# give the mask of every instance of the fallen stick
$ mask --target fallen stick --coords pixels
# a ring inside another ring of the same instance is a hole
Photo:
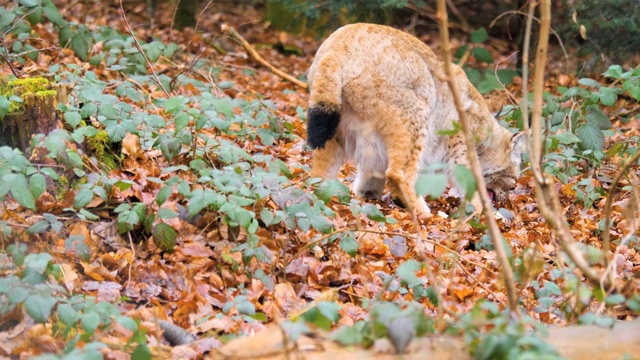
[[[286,80],[306,90],[308,87],[307,83],[303,82],[288,74],[278,69],[261,57],[258,53],[236,30],[229,26],[224,23],[221,27],[222,32],[229,36],[233,39],[239,42],[253,59],[268,69],[274,74],[285,80]]]

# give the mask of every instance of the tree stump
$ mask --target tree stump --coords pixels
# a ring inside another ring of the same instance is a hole
[[[0,83],[0,95],[8,97],[15,95],[22,99],[22,103],[16,101],[12,101],[7,115],[0,122],[0,146],[7,146],[19,149],[25,153],[29,153],[31,136],[35,134],[47,134],[53,130],[61,127],[58,111],[56,110],[58,102],[65,102],[67,97],[67,87],[52,84],[45,77],[34,77],[36,78],[18,79]]]

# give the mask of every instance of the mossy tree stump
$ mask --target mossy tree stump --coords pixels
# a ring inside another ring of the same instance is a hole
[[[29,152],[31,136],[35,134],[47,134],[53,130],[60,127],[59,117],[56,109],[58,102],[65,102],[67,95],[66,87],[51,84],[48,79],[41,77],[20,79],[5,81],[0,81],[0,95],[8,98],[14,95],[20,98],[23,102],[12,101],[9,107],[9,112],[0,122],[0,146],[7,146],[19,149],[25,153]]]

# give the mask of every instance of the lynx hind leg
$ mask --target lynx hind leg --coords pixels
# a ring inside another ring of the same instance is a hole
[[[388,164],[386,149],[383,143],[378,136],[370,136],[362,135],[356,138],[354,157],[357,164],[357,177],[354,186],[354,192],[359,196],[367,199],[376,200],[381,199],[386,181],[385,174]]]
[[[336,178],[339,171],[344,162],[344,151],[343,147],[339,142],[336,135],[332,139],[326,142],[324,147],[315,149],[313,153],[312,169],[309,177],[314,178],[319,177],[328,180],[332,180]]]
[[[466,145],[464,141],[463,135],[459,134],[449,138],[446,144],[450,165],[462,165],[470,169],[466,151]],[[484,210],[477,190],[470,202],[475,208],[474,214],[480,214]],[[464,191],[456,181],[453,181],[454,185],[454,189],[452,189],[452,194],[462,199],[465,195]],[[450,178],[454,178],[451,172]]]
[[[423,138],[418,120],[414,118],[413,123],[403,124],[402,128],[396,127],[390,135],[386,137],[386,141],[388,150],[389,164],[386,174],[387,179],[391,188],[392,196],[400,198],[407,207],[409,211],[415,211],[420,215],[430,216],[430,210],[423,197],[418,197],[415,191],[415,183],[417,178],[420,162],[420,158],[423,147]]]

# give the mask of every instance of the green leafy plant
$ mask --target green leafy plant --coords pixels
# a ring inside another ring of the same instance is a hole
[[[54,316],[53,325],[69,343],[60,355],[42,355],[39,359],[70,359],[82,356],[89,358],[103,358],[99,350],[107,345],[97,341],[93,341],[98,333],[105,334],[113,330],[113,325],[117,323],[132,332],[130,346],[135,345],[135,351],[150,353],[146,345],[145,330],[140,327],[139,321],[121,315],[120,311],[115,305],[104,302],[96,302],[94,297],[74,296],[70,295],[63,286],[57,285],[63,276],[61,268],[52,262],[52,257],[47,253],[27,254],[26,245],[9,245],[8,251],[14,263],[9,274],[0,278],[0,316],[5,315],[18,307],[23,307],[28,316],[38,323],[46,323]],[[81,340],[85,345],[81,348],[75,348]]]
[[[544,98],[543,115],[546,121],[545,131],[546,143],[545,170],[564,182],[590,168],[598,169],[606,158],[627,153],[633,153],[636,149],[628,147],[628,142],[612,144],[605,153],[605,140],[607,135],[613,134],[611,119],[601,109],[610,108],[615,109],[617,100],[621,95],[640,102],[640,68],[624,71],[620,65],[613,65],[603,74],[604,78],[612,82],[608,85],[589,78],[578,79],[579,86],[568,88],[558,87],[559,96],[545,93]],[[588,208],[597,200],[606,194],[600,186],[594,186],[590,179],[585,179],[573,186],[579,198]],[[522,114],[520,108],[510,106],[504,108],[505,120],[522,129]],[[622,122],[626,121],[623,115]]]
[[[513,69],[500,69],[494,70],[492,66],[480,71],[470,66],[465,62],[463,69],[469,79],[477,88],[480,93],[485,94],[495,90],[502,89],[502,87],[511,84],[514,76],[518,75],[517,71]],[[455,52],[454,57],[458,63],[470,57],[481,63],[489,64],[493,64],[494,60],[490,52],[482,45],[488,38],[488,33],[485,28],[479,28],[470,34],[471,43],[463,45]]]
[[[56,7],[51,0],[19,0],[14,3],[12,8],[0,7],[0,33],[3,39],[3,45],[0,49],[0,54],[5,56],[9,59],[17,61],[21,64],[25,64],[27,57],[33,61],[37,61],[39,54],[39,50],[35,47],[35,43],[31,34],[31,27],[36,24],[45,22],[45,18],[57,29],[62,29],[67,27],[67,23],[63,18]]]

